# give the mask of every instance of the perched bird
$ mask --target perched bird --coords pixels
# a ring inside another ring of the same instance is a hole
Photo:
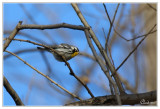
[[[63,44],[51,46],[49,46],[57,52],[56,54],[53,50],[52,50],[48,48],[44,47],[37,47],[37,49],[44,50],[45,50],[52,53],[54,55],[55,59],[61,62],[65,62],[64,61],[61,56],[64,56],[67,61],[71,59],[79,54],[79,49],[76,47],[72,45],[61,43]],[[58,55],[59,54],[61,55]]]

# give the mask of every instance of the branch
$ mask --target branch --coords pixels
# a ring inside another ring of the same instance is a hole
[[[70,70],[70,74],[76,78],[86,89],[92,98],[94,97],[94,96],[87,86],[87,85],[82,82],[75,74],[72,69],[70,65],[66,60],[64,56],[61,55],[52,48],[47,46],[46,45],[37,43],[29,40],[17,39],[13,39],[13,40],[26,42],[31,43],[35,45],[37,45],[45,47],[50,49],[57,54],[62,57],[63,60],[69,69]]]
[[[30,53],[31,51],[31,53],[39,51],[36,49],[22,49],[24,50],[20,50],[15,52],[14,53],[18,55],[18,54],[25,53]],[[14,56],[10,54],[6,54],[8,55],[3,55],[3,59],[9,58],[10,56]],[[14,39],[13,38],[13,40],[14,40]]]
[[[119,33],[117,31],[114,27],[113,25],[113,28],[116,34],[120,37],[126,41],[131,41],[145,36],[149,34],[151,34],[157,31],[158,30],[151,31],[145,34],[137,36],[132,36],[135,38],[127,39]]]
[[[83,56],[93,60],[96,61],[95,57],[85,52],[81,52],[80,51],[79,56]]]
[[[39,71],[28,63],[21,58],[15,54],[11,52],[7,51],[4,52],[7,52],[13,55],[23,62],[25,63],[23,64],[25,64],[34,70],[38,73],[45,77],[46,78],[60,88],[72,96],[80,100],[83,100],[77,96],[74,94],[73,94],[64,88],[60,85],[54,81],[52,79],[41,72]]]
[[[136,93],[135,89],[130,85],[128,81],[123,78],[122,77],[122,76],[118,74],[118,75],[120,79],[124,85],[126,89],[133,93]],[[94,61],[96,61],[96,58],[93,56],[89,54],[81,52],[81,53],[78,54],[93,60]],[[103,61],[102,62],[105,66],[105,62]],[[99,56],[98,58],[100,58]]]
[[[123,105],[132,105],[139,104],[143,105],[144,104],[148,104],[149,106],[150,102],[158,101],[157,100],[157,91],[153,91],[149,92],[136,94],[130,94],[120,95],[121,99]],[[66,106],[86,106],[101,105],[101,106],[104,105],[117,105],[117,103],[115,99],[115,96],[113,95],[108,95],[106,96],[101,96],[85,100],[77,102],[73,102],[73,103],[66,104]]]
[[[115,95],[117,101],[120,106],[121,104],[120,97],[117,89],[116,84],[112,79],[108,71],[106,71],[106,70],[103,63],[101,62],[103,62],[98,56],[93,45],[89,36],[89,34],[88,30],[85,30],[85,32],[86,38],[91,49],[96,60],[100,66],[102,70],[107,77],[110,83],[113,84],[114,89],[115,93],[116,97]]]
[[[23,32],[19,31],[18,34],[19,35],[23,36],[29,39],[34,40],[37,42],[42,43],[47,43],[43,40],[42,40],[38,37],[34,37],[28,33]],[[6,30],[5,32],[4,30],[4,34],[10,34],[11,32]],[[45,34],[44,36],[46,36]],[[42,33],[43,33],[43,32],[42,31]]]
[[[74,25],[63,23],[59,24],[51,25],[37,25],[33,24],[29,25],[21,25],[17,28],[20,29],[42,29],[40,30],[49,29],[53,29],[64,28],[68,28],[78,30],[82,30],[86,29],[86,28],[80,25],[79,26],[75,25]]]
[[[155,11],[157,11],[157,9],[153,7],[153,6],[148,3],[146,4]]]
[[[155,27],[157,25],[155,24],[152,28],[148,33],[147,35],[146,33],[146,35],[137,45],[128,55],[121,64],[117,67],[116,71],[126,62],[131,55],[139,46],[143,41],[150,33]]]
[[[108,47],[106,48],[105,48],[107,52],[107,48],[109,52],[109,56],[111,61],[114,67],[114,63],[111,52],[111,48],[107,45],[109,44],[104,45]],[[104,28],[102,28],[103,30],[105,40],[107,40],[105,35]]]
[[[116,10],[114,14],[114,16],[112,20],[112,22],[110,22],[110,26],[109,31],[107,37],[107,39],[105,44],[105,48],[107,51],[107,47],[110,35],[113,24],[115,20],[116,15],[120,4],[118,4]],[[105,6],[104,4],[104,7],[108,17],[108,20],[109,18],[110,20],[109,15]]]
[[[111,22],[112,23],[110,18],[105,4],[103,2],[104,9],[105,7],[105,12],[107,16],[110,23],[111,26]]]
[[[19,21],[19,22],[15,28],[10,35],[6,41],[3,46],[3,50],[4,52],[9,45],[18,32],[19,31],[18,27],[22,24],[22,21]]]
[[[109,57],[108,57],[106,52],[97,38],[95,34],[90,26],[85,19],[78,7],[77,4],[73,3],[71,3],[72,6],[76,12],[81,21],[84,25],[86,27],[90,29],[88,30],[91,37],[95,43],[102,55],[104,59],[107,66],[105,67],[108,67],[110,70],[112,74],[116,74],[116,71],[114,67],[111,63]],[[113,76],[115,80],[119,90],[120,94],[125,94],[125,91],[122,85],[120,80],[119,79],[118,75],[115,75]]]
[[[82,82],[75,74],[67,61],[65,59],[65,63],[68,67],[70,71],[70,75],[74,76],[86,89],[92,98],[94,98],[94,96],[90,90],[85,83]]]
[[[3,77],[3,84],[8,93],[10,94],[14,101],[15,101],[16,105],[23,105],[21,106],[25,105],[23,103],[16,92],[12,87],[8,81],[5,77],[4,75]]]

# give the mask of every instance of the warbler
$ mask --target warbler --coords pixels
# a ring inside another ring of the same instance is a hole
[[[57,61],[64,62],[64,61],[61,56],[64,56],[67,61],[71,59],[79,54],[79,49],[76,47],[75,46],[63,43],[59,45],[57,45],[49,46],[57,52],[56,54],[53,50],[52,50],[48,48],[44,47],[37,47],[37,49],[44,50],[45,50],[53,54],[53,55]],[[61,55],[58,55],[59,54]]]

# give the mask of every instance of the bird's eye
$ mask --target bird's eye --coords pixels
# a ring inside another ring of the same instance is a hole
[[[76,49],[74,47],[73,52],[76,52]]]
[[[75,48],[74,47],[73,52],[78,52],[79,50]]]

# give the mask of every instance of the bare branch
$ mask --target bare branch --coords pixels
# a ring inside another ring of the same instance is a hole
[[[18,105],[23,105],[21,106],[25,105],[23,103],[16,92],[12,87],[8,81],[5,77],[4,75],[3,77],[3,84],[7,91],[11,96],[15,102],[17,106]]]
[[[155,11],[156,11],[158,10],[151,5],[152,4],[147,3],[147,5]]]
[[[131,41],[145,36],[149,34],[155,33],[157,30],[152,31],[142,35],[136,36],[132,36],[135,38],[127,39],[119,33],[117,31],[114,27],[113,25],[113,28],[116,34],[120,37],[126,41]]]
[[[143,103],[146,105],[148,105],[152,102],[157,101],[157,91],[153,91],[149,92],[136,94],[130,94],[120,95],[122,103],[122,105],[132,105],[139,104],[143,105]],[[77,102],[73,102],[73,103],[66,104],[66,106],[87,106],[102,105],[100,106],[104,105],[106,106],[109,105],[117,105],[117,103],[115,99],[115,96],[113,95],[108,95],[106,96],[101,96],[85,100]],[[147,104],[144,103],[149,103]]]
[[[27,53],[28,51],[28,53],[32,52],[32,53],[37,51],[37,49],[25,49],[17,51],[16,50],[15,54]],[[7,54],[8,55],[4,55],[3,58],[4,59],[11,57],[9,56],[13,56],[13,55]]]
[[[123,78],[122,77],[122,76],[118,74],[118,75],[120,79],[124,85],[126,89],[133,93],[136,93],[135,89],[130,85],[128,81]],[[83,52],[79,53],[81,55],[89,58],[93,60],[94,61],[96,61],[95,57],[86,53],[81,53]],[[105,62],[103,61],[102,62],[105,66]],[[98,59],[100,58],[99,56]]]
[[[75,74],[72,69],[70,65],[66,60],[64,56],[61,55],[52,48],[43,44],[40,44],[29,40],[17,39],[13,39],[13,40],[26,42],[31,43],[35,45],[37,45],[45,47],[50,49],[57,54],[62,57],[62,58],[69,69],[70,70],[70,74],[76,78],[86,89],[93,99],[94,96],[87,86],[87,85],[82,82]]]
[[[107,40],[105,33],[104,28],[102,28],[104,36],[104,39]]]
[[[114,67],[114,63],[111,52],[111,48],[107,45],[109,44],[105,45],[107,46],[109,54],[109,56]]]
[[[114,67],[114,62],[112,58],[111,51],[110,47],[109,47],[107,43],[107,48],[109,52],[109,56]],[[105,35],[104,28],[102,28],[103,30],[104,35],[105,39],[106,40],[107,40]]]
[[[9,45],[14,37],[15,37],[19,30],[18,28],[22,23],[22,21],[19,21],[19,22],[15,28],[12,32],[9,37],[6,41],[3,46],[3,50],[4,52]]]
[[[15,54],[9,51],[4,50],[6,51],[4,52],[7,52],[13,55],[23,62],[25,63],[23,64],[25,64],[34,70],[38,73],[45,77],[46,78],[60,88],[72,96],[80,100],[83,100],[77,96],[74,94],[73,94],[63,87],[54,81],[52,79],[41,72],[39,71],[28,63],[21,58]]]
[[[91,96],[93,99],[94,97],[94,96],[90,90],[85,83],[82,82],[75,74],[70,66],[67,61],[65,62],[68,67],[70,71],[70,75],[74,76],[86,89]]]
[[[145,36],[137,45],[128,55],[121,64],[117,67],[116,71],[124,64],[131,55],[139,46],[143,41],[149,34],[155,27],[156,25],[156,23],[148,33],[146,36],[145,34]]]
[[[106,14],[110,23],[111,26],[111,22],[112,23],[110,18],[105,4],[103,2],[103,5],[105,9]]]
[[[102,62],[102,61],[98,56],[93,45],[89,36],[89,34],[88,30],[85,30],[85,34],[89,45],[93,53],[93,55],[94,55],[96,60],[100,66],[102,70],[109,80],[113,85],[116,97],[116,99],[119,105],[121,105],[121,102],[119,94],[117,89],[116,84],[112,79],[108,71],[106,71],[106,70],[103,63]]]
[[[72,4],[74,3],[71,4],[74,9],[79,17],[81,21],[84,25],[86,27],[90,29],[88,30],[90,35],[91,35],[91,37],[97,46],[103,57],[105,61],[107,66],[110,70],[112,74],[117,74],[115,73],[116,71],[114,67],[111,63],[109,57],[108,57],[106,52],[97,38],[95,34],[92,29],[83,16],[77,5],[78,4]],[[120,81],[118,76],[116,75],[113,76],[115,80],[119,90],[120,94],[125,94],[125,92],[123,87]]]
[[[111,23],[110,24],[109,33],[108,31],[107,39],[105,44],[105,48],[107,51],[107,47],[110,35],[112,28],[113,24],[115,20],[116,15],[120,4],[118,4],[116,10],[114,14],[114,16]],[[108,15],[107,15],[108,17],[110,16]]]
[[[80,25],[79,26],[75,25],[74,25],[63,23],[59,24],[49,25],[37,25],[33,24],[29,25],[22,25],[17,28],[20,29],[42,29],[40,30],[48,29],[52,29],[65,28],[73,29],[78,30],[82,30],[86,29],[86,28]]]
[[[23,32],[19,31],[17,35],[20,35],[28,38],[29,39],[34,40],[40,43],[47,43],[43,40],[42,40],[38,37],[33,37],[33,35],[31,35],[28,33]],[[10,31],[4,31],[4,34],[10,34],[12,32]],[[45,36],[46,36],[46,35],[45,34]]]

